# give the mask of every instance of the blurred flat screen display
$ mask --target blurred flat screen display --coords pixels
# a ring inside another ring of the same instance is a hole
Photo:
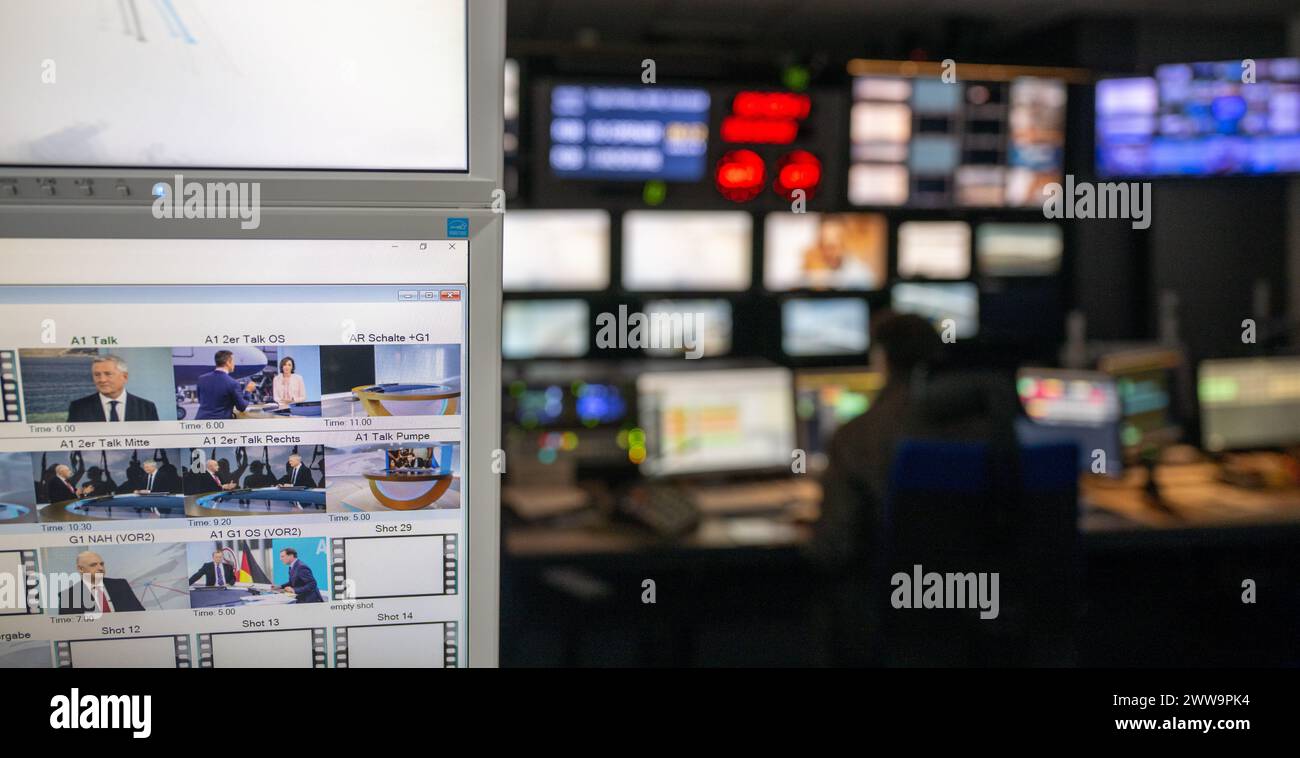
[[[789,466],[790,452],[795,444],[792,379],[790,371],[781,367],[708,371],[677,371],[641,374],[637,380],[638,417],[646,435],[646,455],[642,465],[647,474],[656,475],[741,471]]]
[[[664,324],[668,325],[669,333],[678,332],[683,335],[680,341],[658,339],[659,345],[645,348],[648,354],[656,356],[674,356],[690,353],[699,357],[714,357],[730,353],[732,344],[732,308],[729,301],[718,299],[691,299],[687,300],[649,300],[644,305],[644,311],[648,316],[651,329],[656,329],[662,338]]]
[[[1221,360],[1204,361],[1200,366],[1198,388],[1202,435],[1205,448],[1212,451],[1288,446],[1300,443],[1300,358],[1284,358]]]
[[[582,357],[587,353],[590,342],[591,322],[588,303],[580,300],[543,300],[521,301],[514,300],[503,303],[502,326],[502,356],[511,359]]]
[[[549,167],[558,178],[641,181],[654,179],[690,183],[701,179],[706,171],[710,96],[706,89],[650,86],[617,87],[567,84],[553,86],[550,94]]]
[[[610,216],[605,210],[514,210],[504,214],[502,287],[507,291],[586,291],[607,289],[610,278]]]
[[[795,408],[798,427],[798,438],[801,448],[809,452],[814,468],[824,468],[826,461],[825,452],[830,439],[841,426],[867,411],[883,387],[885,378],[883,374],[865,369],[849,369],[800,371],[795,373]]]
[[[957,221],[911,221],[900,224],[898,234],[898,275],[908,279],[917,278],[947,280],[968,278],[971,270],[971,232],[969,223]]]
[[[1022,76],[1007,82],[944,82],[940,79],[873,75],[854,78],[850,123],[850,163],[847,192],[852,203],[862,206],[963,207],[1031,207],[1041,204],[1043,186],[1062,180],[1064,147],[1066,87],[1062,80]]]
[[[1041,224],[985,223],[977,226],[975,232],[975,247],[977,264],[981,275],[996,277],[1039,276],[1055,275],[1060,269],[1063,250],[1063,234],[1060,226],[1053,224]]]
[[[846,355],[863,353],[867,350],[869,339],[868,327],[869,315],[868,305],[865,300],[854,298],[832,298],[828,299],[792,298],[782,303],[782,342],[784,353],[794,356]]]
[[[954,323],[954,333],[957,338],[962,339],[975,336],[979,330],[979,294],[976,285],[970,282],[940,283],[896,283],[891,289],[891,303],[894,311],[915,314],[927,319],[939,330],[943,330],[943,321],[951,319]]]
[[[24,103],[24,108],[7,108],[0,131],[0,164],[45,166],[466,171],[468,167],[467,1],[463,0],[371,0],[362,8],[349,0],[133,0],[85,2],[81,0],[6,0],[0,8],[0,103]]]
[[[741,291],[749,288],[751,279],[752,219],[749,213],[740,211],[695,212],[691,211],[630,211],[623,215],[622,242],[623,283],[626,289],[640,291]]]
[[[1022,369],[1017,376],[1017,390],[1026,418],[1016,420],[1019,442],[1026,445],[1073,444],[1078,448],[1079,471],[1094,471],[1117,477],[1121,470],[1119,422],[1122,414],[1121,402],[1115,380],[1104,373],[1042,369]],[[1096,451],[1103,451],[1104,458],[1096,456]]]
[[[1162,65],[1153,77],[1101,80],[1096,86],[1096,169],[1101,176],[1175,176],[1254,175],[1300,172],[1300,59],[1289,58]]]
[[[803,289],[856,290],[878,290],[885,286],[888,266],[888,229],[885,216],[878,214],[769,213],[765,218],[764,241],[764,285],[770,292]]]

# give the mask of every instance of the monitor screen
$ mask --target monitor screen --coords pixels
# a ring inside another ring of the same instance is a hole
[[[945,326],[944,322],[951,320],[955,337],[961,339],[973,337],[979,332],[979,293],[976,286],[969,282],[931,284],[905,283],[895,284],[891,289],[891,303],[894,311],[915,314],[930,320],[936,329],[943,330]]]
[[[1300,357],[1204,361],[1200,367],[1198,384],[1202,437],[1205,449],[1212,451],[1289,446],[1300,443]]]
[[[549,168],[557,178],[636,181],[655,180],[693,182],[702,178],[706,169],[711,95],[706,89],[651,86],[605,86],[565,84],[554,86],[550,91]]]
[[[1121,415],[1121,404],[1115,380],[1104,373],[1042,369],[1022,369],[1017,376],[1017,390],[1026,417],[1018,420],[1017,431],[1021,443],[1028,445],[1072,443],[1079,448],[1079,471],[1118,476],[1122,469],[1122,457],[1119,451],[1119,422]]]
[[[873,75],[854,78],[850,116],[850,160],[848,192],[851,203],[866,206],[958,207],[1030,207],[1041,204],[1043,186],[1061,180],[1064,148],[1066,88],[1061,80],[1021,76],[1008,82],[945,82],[940,79]]]
[[[8,109],[0,136],[0,165],[168,168],[325,169],[408,171],[468,171],[467,0],[372,0],[362,9],[347,0],[191,0],[187,2],[78,2],[74,0],[7,0],[0,10],[0,102],[26,104]]]
[[[1183,362],[1181,352],[1160,348],[1121,351],[1104,356],[1098,361],[1099,369],[1115,377],[1122,408],[1121,441],[1126,449],[1139,452],[1169,444],[1177,440],[1178,430],[1175,424],[1173,395],[1175,383],[1174,372]]]
[[[830,439],[840,427],[868,410],[884,385],[885,375],[863,368],[799,371],[795,373],[795,406],[800,447],[808,452],[813,469],[823,468],[826,462],[825,455]]]
[[[697,212],[655,211],[629,211],[623,216],[622,255],[624,287],[630,290],[649,291],[741,291],[749,288],[751,280],[752,216],[742,211]]]
[[[384,614],[427,624],[419,645],[389,659],[404,666],[465,666],[467,523],[464,446],[471,405],[468,380],[469,252],[473,239],[192,239],[0,238],[0,367],[13,413],[4,424],[0,464],[0,583],[37,589],[31,596],[0,601],[0,637],[42,640],[58,666],[321,666],[347,664],[347,640],[354,629],[379,623]],[[248,266],[210,266],[209,261],[255,261],[255,275]],[[85,626],[106,611],[112,620]]]
[[[653,338],[645,349],[648,354],[656,356],[669,356],[686,355],[693,358],[722,356],[730,352],[732,345],[732,307],[729,301],[718,299],[694,299],[690,300],[650,300],[645,303],[644,310],[649,320],[648,330]],[[663,332],[662,324],[668,324],[669,332]]]
[[[1060,226],[1052,224],[983,223],[975,228],[975,248],[978,267],[982,275],[992,277],[1044,276],[1054,275],[1060,270],[1063,251],[1063,234]]]
[[[639,418],[646,435],[645,472],[654,475],[730,472],[790,466],[795,441],[790,372],[782,367],[712,371],[678,371],[641,374],[637,382]]]
[[[884,288],[888,271],[888,227],[884,215],[872,214],[768,213],[764,225],[764,286],[773,292],[801,289],[860,290],[876,290]]]
[[[540,291],[587,291],[608,289],[610,277],[610,220],[608,212],[603,210],[512,210],[504,215],[502,279],[505,291],[517,292]]]
[[[1101,80],[1096,88],[1096,167],[1101,176],[1186,176],[1275,174],[1300,172],[1300,58],[1172,64],[1158,66],[1154,77]]]
[[[590,346],[591,317],[588,304],[583,300],[561,299],[557,300],[510,300],[503,303],[502,324],[502,356],[507,359],[529,359],[543,357],[566,358],[585,356]]]
[[[792,356],[847,355],[865,353],[869,341],[868,314],[868,302],[857,298],[833,298],[827,299],[793,298],[782,302],[782,345],[785,353]]]
[[[947,280],[968,278],[971,268],[971,233],[969,223],[958,221],[910,221],[900,224],[898,232],[898,273],[900,277]]]

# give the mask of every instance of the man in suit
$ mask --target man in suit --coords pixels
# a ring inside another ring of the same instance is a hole
[[[59,614],[64,615],[78,615],[88,613],[99,613],[145,611],[144,607],[134,593],[126,579],[105,577],[105,562],[99,554],[89,551],[78,554],[76,565],[80,580],[61,592]]]
[[[323,601],[312,571],[306,564],[299,560],[297,551],[293,548],[283,548],[280,552],[279,556],[282,563],[289,567],[289,581],[280,588],[284,593],[295,595],[297,603],[318,603]]]
[[[192,479],[193,485],[193,491],[186,494],[206,494],[237,489],[238,485],[233,481],[229,475],[223,475],[220,471],[220,466],[216,460],[209,459],[206,464],[206,469],[204,473],[194,475]]]
[[[199,377],[197,385],[199,404],[195,419],[204,420],[232,419],[235,410],[244,411],[251,402],[247,393],[254,391],[257,385],[251,381],[242,386],[231,375],[235,367],[233,352],[226,350],[219,350],[214,357],[215,369]]]
[[[54,475],[46,480],[45,489],[46,501],[50,503],[60,503],[75,500],[84,496],[83,492],[88,494],[93,488],[82,488],[77,486],[75,477],[70,467],[65,464],[60,464],[55,467]]]
[[[278,481],[281,487],[298,487],[313,488],[317,486],[308,467],[303,465],[301,456],[293,453],[288,460],[288,473]]]
[[[233,567],[228,563],[224,562],[222,551],[218,550],[213,552],[211,561],[205,562],[201,568],[188,578],[191,586],[202,577],[206,587],[224,587],[232,586],[235,582],[235,575]]]
[[[138,489],[134,490],[134,494],[140,495],[149,494],[171,494],[179,492],[179,483],[175,481],[174,473],[171,477],[160,471],[157,463],[151,459],[142,463],[142,486]]]
[[[160,418],[154,403],[126,392],[129,375],[127,363],[120,357],[113,355],[103,355],[92,362],[92,377],[97,393],[72,401],[69,406],[67,420],[72,423],[89,422],[156,421]]]

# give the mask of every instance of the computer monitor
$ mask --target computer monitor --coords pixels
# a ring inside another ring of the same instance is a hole
[[[1119,444],[1120,399],[1115,380],[1106,373],[1027,368],[1019,371],[1017,377],[1017,390],[1025,416],[1017,420],[1016,431],[1021,444],[1030,445],[1061,443],[1074,443],[1079,449],[1079,470],[1116,477],[1120,474],[1123,462]]]
[[[915,314],[927,319],[938,329],[944,329],[948,320],[952,322],[955,337],[962,339],[976,336],[980,328],[979,293],[975,284],[970,282],[938,283],[914,283],[900,282],[891,287],[891,307],[895,312]]]
[[[1122,407],[1121,442],[1130,455],[1151,457],[1161,449],[1177,441],[1181,431],[1175,421],[1175,408],[1174,395],[1177,384],[1175,372],[1184,362],[1180,351],[1163,348],[1139,348],[1107,354],[1099,359],[1097,368],[1115,378]]]
[[[508,292],[553,291],[602,291],[608,288],[610,277],[610,214],[603,210],[512,210],[505,215],[503,262],[502,269],[504,290]]]
[[[1096,88],[1096,169],[1101,177],[1262,175],[1300,172],[1300,58],[1261,58],[1248,61],[1252,78],[1246,80],[1246,60],[1166,64],[1157,67],[1155,76],[1100,80]]]
[[[1300,443],[1300,358],[1294,357],[1207,360],[1200,364],[1198,383],[1202,441],[1205,449],[1214,452],[1243,449],[1285,447]]]
[[[647,354],[659,357],[686,355],[696,358],[723,356],[732,350],[732,306],[730,301],[719,299],[646,300],[643,309],[649,320],[649,328],[659,344],[648,345],[645,349]],[[669,323],[668,334],[654,325]],[[674,336],[673,331],[680,333],[680,340]],[[676,323],[683,325],[678,330]]]
[[[971,232],[969,223],[958,221],[910,221],[900,224],[898,232],[898,275],[906,279],[958,280],[968,278],[971,270]]]
[[[782,346],[785,353],[791,356],[816,356],[865,354],[869,344],[868,301],[858,298],[789,298],[782,303]]]
[[[888,224],[883,214],[768,213],[764,220],[764,286],[771,291],[785,291],[798,289],[879,290],[885,286],[888,272]]]
[[[655,372],[642,374],[637,380],[638,412],[645,439],[643,469],[649,475],[709,474],[751,471],[790,466],[795,445],[791,373],[785,368],[747,368],[722,370]]]
[[[623,215],[622,241],[623,285],[628,290],[661,292],[684,291],[741,291],[749,288],[751,279],[752,216],[745,211],[629,211]]]
[[[664,86],[612,86],[577,84],[559,84],[550,89],[549,168],[556,178],[629,181],[661,180],[692,183],[701,179],[706,171],[711,97],[707,89]]]
[[[863,368],[802,370],[795,373],[795,406],[799,446],[809,454],[810,469],[817,470],[825,467],[827,446],[832,436],[840,427],[868,410],[884,386],[885,377],[882,373]]]
[[[1063,248],[1063,236],[1061,227],[1055,224],[1017,223],[983,223],[975,228],[975,247],[977,264],[981,275],[991,277],[1052,276],[1060,271]]]
[[[1006,81],[965,80],[950,83],[935,75],[907,76],[871,73],[853,79],[850,118],[850,164],[847,189],[850,202],[859,206],[962,207],[1030,207],[1041,202],[1041,187],[1062,177],[1064,148],[1066,87],[1062,80],[1044,77],[1022,76]]]
[[[498,515],[494,449],[499,448],[499,215],[487,211],[330,209],[336,224],[323,227],[315,210],[266,209],[259,234],[145,218],[128,238],[118,210],[81,208],[74,214],[0,208],[0,361],[0,376],[16,377],[17,418],[4,423],[3,483],[25,474],[32,500],[15,503],[36,520],[0,519],[0,572],[9,573],[8,557],[19,556],[17,584],[38,590],[19,607],[0,602],[0,638],[29,635],[51,652],[47,665],[175,666],[462,666],[495,662]],[[378,626],[373,614],[354,615],[343,600],[381,604],[392,614],[413,614],[410,625]],[[78,569],[102,564],[107,600],[79,593]],[[38,623],[42,617],[84,619],[107,603],[114,620],[86,635],[83,624]],[[464,239],[445,236],[451,217],[467,220]]]
[[[502,356],[507,359],[529,359],[545,357],[560,358],[573,358],[585,356],[589,348],[591,327],[590,309],[586,301],[574,299],[550,300],[510,300],[503,303],[502,324]]]

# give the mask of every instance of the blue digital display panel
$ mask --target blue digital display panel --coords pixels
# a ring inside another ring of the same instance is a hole
[[[626,87],[560,85],[552,88],[549,165],[554,174],[561,178],[640,181],[653,179],[687,182],[698,181],[705,175],[710,98],[707,90],[690,88]]]
[[[1300,59],[1262,59],[1158,66],[1155,77],[1102,80],[1096,90],[1096,161],[1098,174],[1105,176],[1172,176],[1261,175],[1300,172]]]

